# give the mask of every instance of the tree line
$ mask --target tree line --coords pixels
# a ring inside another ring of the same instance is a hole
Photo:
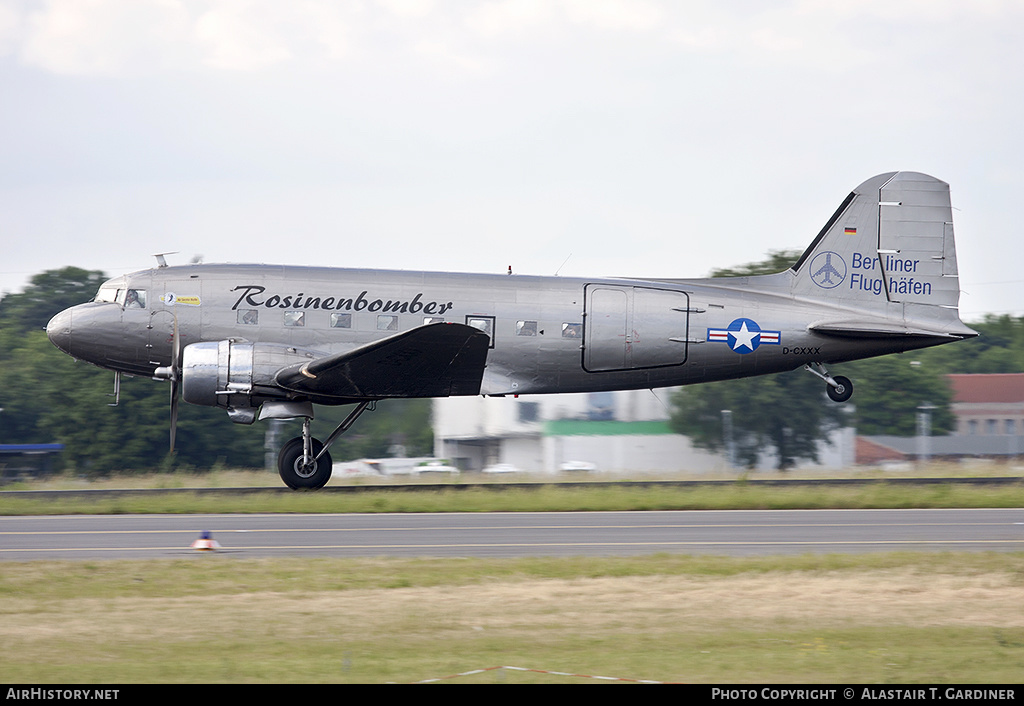
[[[817,460],[818,443],[839,427],[854,426],[860,435],[914,436],[919,405],[932,405],[932,433],[939,436],[954,430],[955,418],[951,408],[953,394],[946,374],[1024,372],[1024,317],[990,315],[978,322],[967,322],[981,336],[948,345],[830,366],[828,372],[853,379],[856,392],[850,403],[839,405],[826,398],[821,380],[802,369],[780,374],[682,387],[673,397],[672,429],[688,436],[696,446],[714,451],[725,451],[726,423],[721,410],[729,410],[736,463],[753,469],[763,452],[774,452],[779,469],[789,468],[801,459]],[[712,272],[712,276],[746,276],[784,271],[798,259],[800,251],[774,251],[763,261]]]
[[[60,461],[66,468],[85,475],[179,469],[207,470],[217,467],[263,467],[267,425],[235,425],[222,410],[180,403],[175,453],[169,456],[170,384],[122,375],[119,403],[114,407],[114,373],[74,360],[54,347],[46,337],[45,326],[54,313],[91,299],[107,275],[99,271],[68,267],[35,275],[23,292],[5,295],[0,301],[0,444],[64,443]],[[357,424],[331,447],[335,460],[387,456],[394,445],[402,445],[409,455],[431,455],[433,444],[429,400],[398,400],[379,403],[377,411],[363,415]],[[322,439],[344,418],[350,408],[318,408],[313,430]],[[288,422],[277,444],[300,434],[300,422]]]
[[[119,404],[113,407],[113,373],[74,360],[52,346],[45,335],[45,325],[56,312],[90,299],[107,276],[103,272],[69,267],[37,274],[23,291],[0,298],[0,444],[64,443],[63,466],[86,475],[151,470],[155,468],[207,470],[214,467],[263,467],[265,454],[266,424],[234,425],[221,410],[181,403],[175,455],[168,455],[170,384],[123,376]],[[720,451],[724,448],[723,409],[730,410],[737,461],[753,468],[762,452],[773,450],[782,469],[802,459],[816,459],[817,442],[842,425],[854,425],[860,435],[889,434],[908,436],[915,434],[917,406],[933,405],[932,424],[935,435],[953,430],[952,396],[946,373],[1024,373],[1024,318],[1004,315],[967,323],[982,334],[977,338],[940,347],[832,366],[830,372],[853,378],[857,389],[851,404],[837,405],[826,398],[820,379],[804,371],[683,387],[673,395],[672,428],[705,449]],[[431,455],[433,447],[430,400],[388,400],[366,415],[331,447],[335,460],[386,456],[399,444],[409,456]],[[798,257],[798,252],[775,251],[764,261],[711,273],[715,276],[739,276],[784,270]],[[350,410],[318,406],[314,435],[325,438]],[[299,422],[287,422],[278,444],[300,433]]]

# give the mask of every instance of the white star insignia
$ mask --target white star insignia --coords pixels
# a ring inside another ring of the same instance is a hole
[[[738,350],[743,346],[753,351],[753,339],[761,334],[758,332],[753,332],[748,330],[745,322],[743,322],[739,331],[730,331],[729,334],[735,338],[735,343],[731,350]]]

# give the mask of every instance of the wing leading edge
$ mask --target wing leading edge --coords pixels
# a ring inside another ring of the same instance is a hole
[[[473,327],[454,323],[436,323],[419,327],[369,344],[351,351],[283,368],[276,374],[276,383],[285,389],[310,395],[354,399],[370,399],[424,397],[439,397],[479,394],[489,346],[489,335]]]

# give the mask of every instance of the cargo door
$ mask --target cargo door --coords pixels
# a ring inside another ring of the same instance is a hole
[[[590,372],[638,369],[679,365],[686,361],[689,305],[689,296],[684,292],[665,289],[597,284],[587,284],[585,290],[583,368]]]

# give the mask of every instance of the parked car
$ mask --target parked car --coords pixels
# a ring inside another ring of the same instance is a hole
[[[490,465],[482,469],[482,473],[493,474],[498,474],[517,473],[522,472],[516,466],[506,463],[499,463]]]
[[[416,475],[433,474],[445,474],[452,475],[461,473],[458,468],[449,464],[442,460],[435,460],[416,466],[412,469],[412,473]]]
[[[598,467],[594,463],[582,461],[568,461],[563,463],[559,466],[559,470],[563,472],[589,472],[596,471]]]

